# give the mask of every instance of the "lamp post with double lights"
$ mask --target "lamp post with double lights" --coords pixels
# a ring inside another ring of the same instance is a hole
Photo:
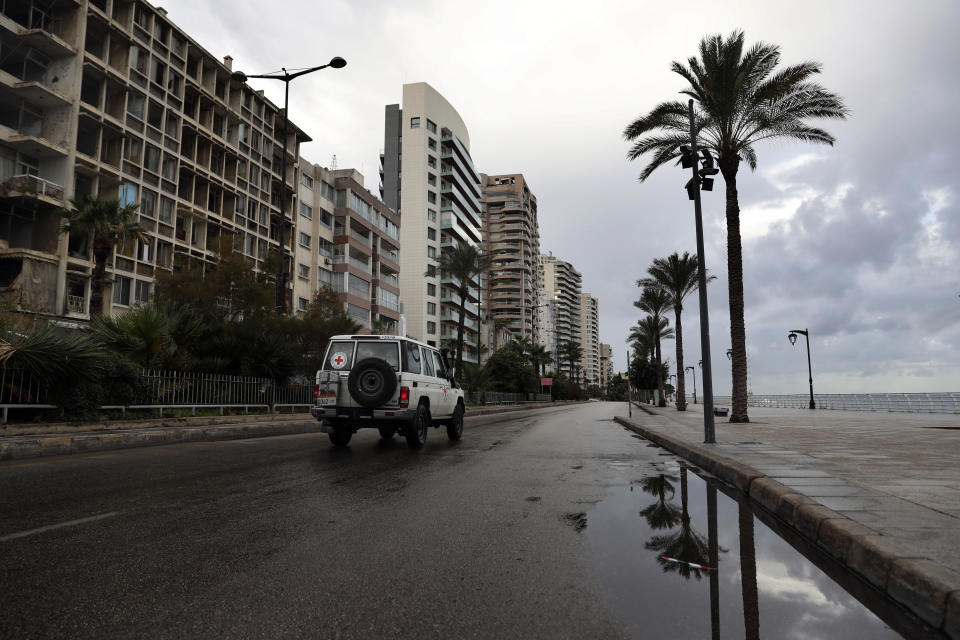
[[[283,138],[283,152],[281,174],[280,222],[278,237],[280,258],[276,284],[276,309],[278,315],[283,315],[285,311],[285,289],[286,273],[285,246],[286,224],[287,181],[287,162],[289,119],[289,84],[293,79],[328,67],[341,68],[346,65],[346,61],[340,57],[334,57],[326,64],[297,71],[293,73],[288,72],[286,68],[282,68],[282,74],[277,73],[253,75],[248,75],[240,71],[236,71],[231,74],[231,78],[243,83],[250,79],[270,79],[283,81],[285,86]]]
[[[812,371],[809,340],[809,333],[808,329],[800,330],[801,329],[790,330],[788,338],[792,346],[796,344],[798,334],[803,335],[806,339],[808,362],[809,390],[810,397],[809,404],[809,409],[814,410],[816,409],[813,392],[812,377]]]
[[[696,367],[692,366],[685,367],[685,371],[691,371],[693,375],[694,390],[693,393],[693,404],[697,404],[696,380]]]
[[[708,149],[697,150],[697,132],[694,119],[693,98],[688,101],[688,113],[690,133],[690,145],[681,145],[681,165],[683,169],[690,168],[693,176],[686,184],[689,199],[694,201],[698,267],[698,287],[700,314],[701,352],[704,356],[703,377],[704,421],[704,443],[715,443],[713,404],[712,373],[709,328],[705,255],[700,192],[701,188],[706,191],[711,191],[713,186],[713,176],[719,172]],[[703,168],[698,167],[702,155]]]

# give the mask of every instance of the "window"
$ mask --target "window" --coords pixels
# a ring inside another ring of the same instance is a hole
[[[151,145],[146,145],[144,168],[153,173],[159,173],[161,153],[159,148]]]
[[[427,130],[432,133],[436,133],[437,129],[437,125],[428,119],[427,120]]]
[[[142,143],[140,139],[129,135],[126,140],[124,156],[126,160],[139,164],[141,160]]]
[[[120,190],[119,198],[121,206],[125,206],[138,203],[138,189],[137,185],[130,183],[124,183],[120,185],[119,192]]]
[[[432,192],[433,191],[428,191],[427,199],[429,203],[434,204],[436,204],[437,198],[436,193]]]
[[[428,221],[432,222],[436,222],[437,220],[437,212],[433,210],[428,210],[427,215]]]
[[[428,322],[427,323],[427,333],[432,334],[436,334],[436,323],[431,321],[430,321]]]
[[[430,296],[435,297],[436,295],[436,285],[428,282],[427,287],[427,295]]]
[[[429,240],[436,240],[436,230],[437,229],[428,227],[427,232],[427,236]]]
[[[424,349],[423,352],[423,374],[431,377],[435,376],[435,372],[434,367],[432,356],[432,352],[428,350]]]
[[[370,290],[370,282],[352,274],[349,274],[348,283],[348,292],[355,295],[359,296],[364,299],[369,298]]]
[[[411,117],[410,120],[410,127],[411,129],[415,129],[420,128],[420,118],[418,117]]]
[[[301,173],[301,184],[308,188],[313,189],[314,181],[312,177],[304,173]]]
[[[437,142],[436,140],[432,138],[428,138],[428,148],[432,150],[436,150],[437,148]]]
[[[427,266],[426,275],[428,277],[436,277],[436,266],[432,264]]]
[[[174,202],[170,199],[165,197],[161,197],[160,202],[159,221],[164,223],[171,224],[174,206]]]
[[[300,201],[299,206],[299,210],[301,215],[309,219],[313,219],[313,212],[312,207]]]
[[[308,279],[310,275],[310,267],[302,263],[298,263],[298,277]]]
[[[311,247],[311,236],[303,232],[299,232],[299,245],[309,248]]]
[[[157,195],[149,190],[143,189],[139,212],[143,215],[153,219],[156,214],[156,209]]]
[[[298,309],[301,311],[308,311],[309,302],[306,298],[298,297]]]
[[[336,200],[336,191],[333,186],[324,181],[321,184],[321,196],[330,201],[333,202]]]
[[[436,303],[428,302],[426,305],[427,314],[430,315],[436,315],[436,310],[437,306]]]
[[[151,71],[150,76],[152,81],[160,86],[164,85],[166,66],[161,62],[159,58],[153,58],[151,61]]]
[[[146,75],[149,57],[144,50],[136,46],[130,46],[130,67],[135,69],[142,74]]]
[[[421,373],[421,357],[419,345],[409,342],[403,342],[403,371],[405,372],[418,374]]]
[[[130,305],[130,298],[131,278],[116,275],[114,276],[113,291],[113,304]]]
[[[428,173],[428,183],[429,185],[436,186],[437,182],[437,178],[435,174]]]
[[[439,353],[433,352],[432,354],[434,359],[437,377],[443,378],[447,378],[448,376],[446,369],[444,365],[443,360]]]
[[[177,161],[175,157],[169,155],[165,155],[162,168],[162,176],[164,179],[172,181],[176,179]]]
[[[437,166],[437,161],[435,157],[431,155],[428,155],[428,167],[432,168],[436,168]]]
[[[150,289],[150,283],[148,282],[136,280],[135,283],[135,294],[134,301],[135,305],[140,306],[144,305],[148,302]]]
[[[427,252],[428,258],[432,259],[436,259],[436,248],[432,246],[428,246],[427,248]]]
[[[141,94],[135,92],[131,92],[128,97],[128,106],[127,110],[130,115],[138,119],[142,120],[144,116],[145,97]]]
[[[322,225],[328,228],[332,228],[333,220],[333,216],[331,213],[321,209],[320,211],[319,220]]]

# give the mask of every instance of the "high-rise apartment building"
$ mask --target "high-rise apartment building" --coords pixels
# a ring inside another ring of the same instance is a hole
[[[580,331],[581,281],[581,274],[570,264],[550,254],[539,256],[539,273],[540,285],[546,302],[553,301],[553,326],[540,326],[542,344],[552,344],[554,348],[554,359],[558,361],[557,354],[560,344],[571,341],[580,345],[581,339]]]
[[[381,195],[386,205],[400,214],[400,239],[403,249],[400,259],[400,293],[407,335],[433,345],[456,340],[460,300],[450,275],[438,272],[437,261],[442,251],[464,243],[477,246],[481,240],[480,177],[471,160],[469,134],[461,117],[445,98],[429,85],[423,82],[403,85],[402,105],[387,105],[385,111],[385,145],[381,160]],[[476,346],[479,333],[478,282],[474,282],[466,305],[464,361],[477,362]]]
[[[366,189],[362,174],[353,169],[330,170],[301,158],[295,257],[296,266],[294,292],[297,312],[305,311],[319,286],[329,286],[339,293],[347,315],[362,326],[364,331],[395,334],[399,319],[399,216]]]
[[[281,172],[287,166],[288,197],[285,215],[290,224],[298,207],[295,166],[300,142],[310,138],[290,123],[286,158],[282,153],[284,113],[259,93],[231,77],[232,59],[218,60],[168,20],[166,11],[140,0],[8,0],[0,5],[0,291],[19,309],[44,315],[89,319],[93,252],[85,236],[61,233],[59,209],[78,196],[97,195],[139,205],[139,222],[146,232],[143,240],[119,245],[108,260],[104,313],[139,305],[150,299],[156,274],[162,270],[212,265],[221,246],[232,246],[258,267],[279,244]],[[284,246],[288,265],[294,244],[291,223]]]
[[[537,334],[537,312],[539,285],[538,261],[539,251],[539,234],[536,197],[531,191],[522,174],[488,175],[481,174],[481,202],[483,210],[483,251],[493,257],[493,266],[487,274],[483,295],[483,312],[507,326],[515,337],[534,339]]]
[[[582,349],[581,364],[583,371],[583,385],[600,385],[599,317],[598,299],[588,293],[580,293],[580,344]]]
[[[600,386],[605,389],[610,381],[612,376],[612,350],[611,345],[602,342],[599,347],[600,359]]]

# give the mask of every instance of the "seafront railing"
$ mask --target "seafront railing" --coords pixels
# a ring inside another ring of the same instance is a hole
[[[829,410],[893,412],[912,413],[935,413],[960,414],[960,392],[935,392],[937,393],[814,394],[816,409]],[[809,409],[809,394],[771,395],[761,395],[751,394],[748,398],[748,406],[760,407]],[[731,402],[730,396],[714,396],[714,406],[730,406]],[[692,395],[687,400],[692,403]]]

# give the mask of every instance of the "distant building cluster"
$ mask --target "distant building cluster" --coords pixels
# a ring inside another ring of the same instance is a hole
[[[403,85],[401,104],[386,105],[379,196],[373,195],[356,169],[319,166],[300,155],[300,143],[310,141],[309,133],[284,120],[284,110],[233,76],[232,58],[217,59],[170,21],[165,10],[138,0],[24,0],[0,5],[0,293],[11,308],[80,325],[89,319],[94,261],[88,239],[61,231],[61,210],[78,196],[104,196],[137,205],[144,239],[120,244],[108,262],[104,313],[117,313],[151,301],[158,272],[213,268],[224,245],[245,256],[257,270],[281,247],[286,269],[286,307],[293,313],[305,313],[319,286],[335,289],[346,313],[368,332],[404,333],[433,345],[455,341],[460,301],[449,275],[436,268],[443,251],[466,242],[494,258],[491,269],[472,284],[466,306],[464,361],[478,362],[478,348],[494,349],[513,339],[546,345],[559,369],[565,342],[580,346],[574,375],[585,384],[604,384],[609,377],[609,346],[599,344],[599,303],[581,288],[581,276],[571,263],[541,252],[537,199],[522,173],[480,173],[473,164],[467,127],[453,106],[426,82]],[[287,208],[281,213],[281,180],[286,168]],[[284,123],[289,131],[284,155]],[[287,231],[281,240],[281,215]]]

